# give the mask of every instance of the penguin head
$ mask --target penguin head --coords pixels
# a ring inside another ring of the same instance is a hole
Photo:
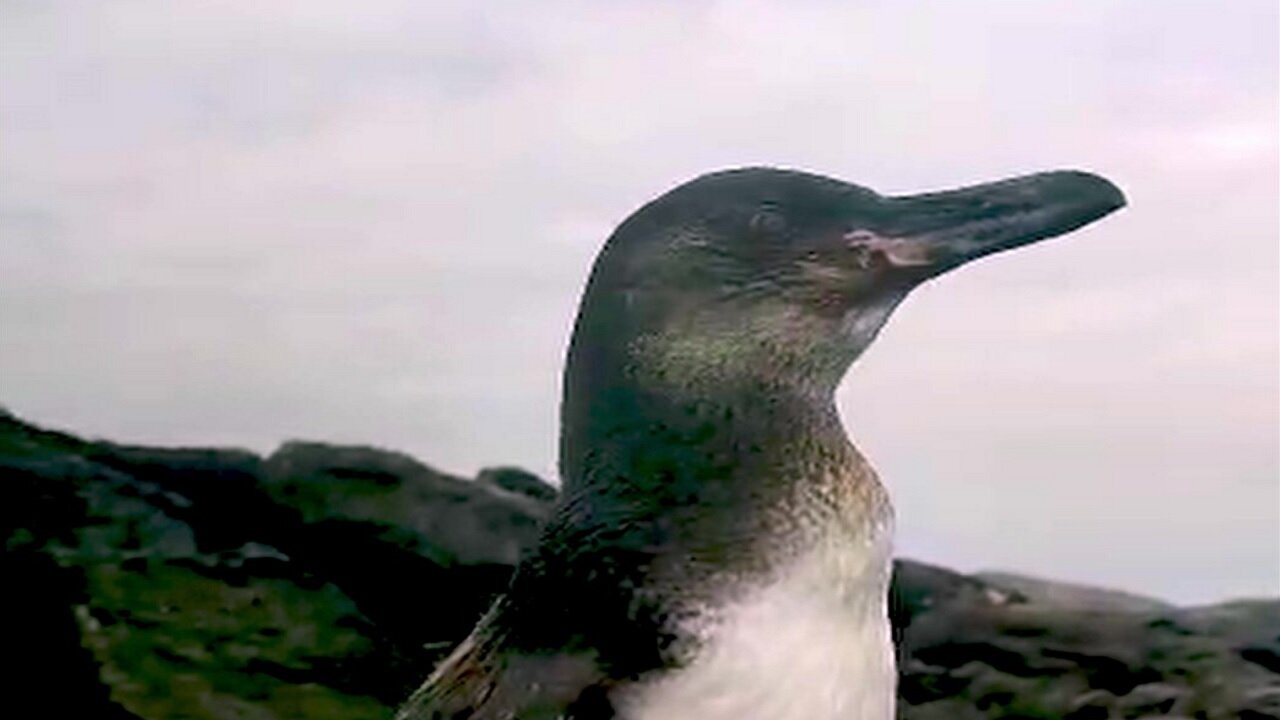
[[[913,287],[980,257],[1059,235],[1100,218],[1125,205],[1124,196],[1113,184],[1097,176],[1075,171],[1050,172],[950,191],[900,197],[884,196],[860,186],[808,173],[762,168],[711,173],[678,187],[640,209],[618,228],[598,258],[579,320],[579,331],[590,327],[630,347],[657,348],[684,371],[715,368],[720,372],[769,370],[819,380],[832,388],[849,364],[867,347],[893,310]]]

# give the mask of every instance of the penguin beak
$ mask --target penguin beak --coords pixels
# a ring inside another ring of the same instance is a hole
[[[1125,196],[1114,184],[1098,176],[1076,171],[1059,171],[1033,175],[951,191],[910,196],[888,198],[890,223],[875,233],[859,230],[844,236],[849,245],[862,245],[883,254],[888,263],[921,281],[936,276],[981,257],[1064,234],[1099,219],[1126,205]]]

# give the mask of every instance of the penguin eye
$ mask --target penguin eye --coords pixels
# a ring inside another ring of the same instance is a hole
[[[759,209],[752,217],[749,223],[749,229],[753,234],[766,236],[779,234],[786,229],[786,220],[783,214],[776,207],[766,206]]]

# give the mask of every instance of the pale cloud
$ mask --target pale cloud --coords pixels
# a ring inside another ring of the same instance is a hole
[[[812,169],[890,192],[929,190],[1055,167],[1090,168],[1118,181],[1131,198],[1129,209],[1073,236],[978,264],[923,289],[905,304],[839,394],[845,418],[898,497],[903,553],[963,567],[1005,567],[1196,600],[1280,590],[1280,418],[1278,414],[1277,8],[1271,3],[804,2],[450,3],[6,3],[0,11],[0,223],[6,246],[0,280],[0,401],[35,421],[135,442],[243,444],[264,451],[291,435],[396,446],[455,472],[500,462],[553,471],[560,364],[579,290],[598,244],[630,210],[679,181],[712,168],[763,163]]]

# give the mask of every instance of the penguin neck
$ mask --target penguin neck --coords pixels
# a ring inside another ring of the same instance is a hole
[[[567,367],[562,424],[561,465],[566,495],[581,498],[608,524],[678,516],[683,507],[697,523],[762,533],[770,529],[750,525],[781,506],[807,505],[825,512],[846,510],[831,500],[851,495],[844,486],[875,476],[847,438],[834,403],[834,389],[846,364],[822,374],[794,372],[787,353],[759,345],[716,346],[726,338],[650,335],[636,338],[621,352],[602,352],[585,344],[575,347]]]
[[[566,405],[582,408],[564,418],[562,458],[567,481],[587,480],[591,474],[584,466],[597,465],[607,459],[636,462],[672,451],[688,451],[677,459],[693,468],[714,455],[739,462],[753,458],[776,460],[791,450],[842,452],[849,447],[832,395],[801,383],[779,382],[775,377],[702,378],[696,385],[682,383],[676,388],[657,383],[617,382],[590,393],[589,399],[566,399]]]
[[[592,479],[604,458],[620,459],[673,447],[696,451],[677,459],[696,467],[702,457],[730,455],[726,460],[749,461],[761,454],[818,452],[848,458],[850,448],[834,403],[834,391],[851,365],[872,341],[901,296],[886,296],[885,300],[832,315],[811,313],[784,302],[762,303],[738,312],[712,307],[645,329],[605,302],[584,302],[566,363],[562,409],[561,470],[566,490]]]

